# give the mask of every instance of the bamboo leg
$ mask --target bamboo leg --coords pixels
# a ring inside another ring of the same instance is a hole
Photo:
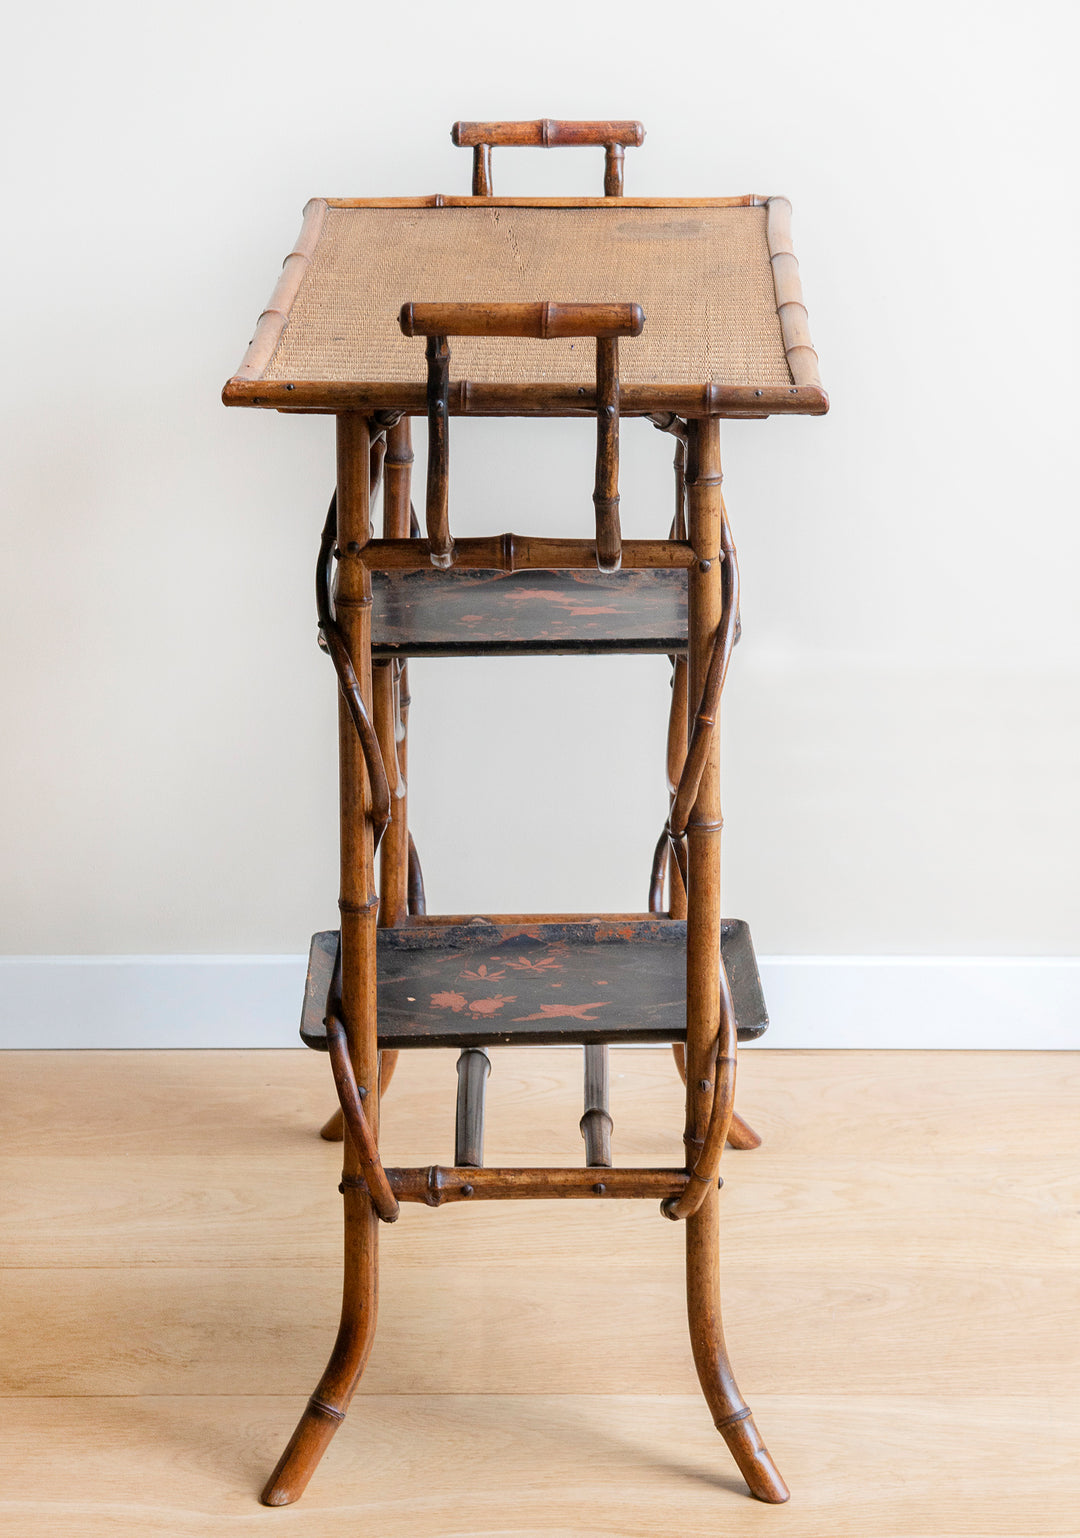
[[[720,851],[721,818],[718,731],[714,729],[688,827],[687,956],[687,1035],[685,1053],[687,1087],[686,1156],[691,1169],[701,1150],[714,1095],[731,1093],[735,1051],[734,1023],[721,1014]],[[687,1223],[687,1303],[690,1337],[701,1387],[715,1421],[753,1494],[764,1501],[783,1502],[789,1494],[764,1446],[734,1380],[724,1341],[720,1314],[718,1192],[714,1184]],[[714,640],[722,620],[721,558],[721,471],[718,418],[690,423],[687,474],[689,537],[698,561],[690,573],[688,680],[690,711],[698,709]]]
[[[392,783],[392,819],[380,847],[380,924],[399,924],[406,913],[409,849],[407,817],[406,768],[408,694],[406,666],[402,664],[386,664],[389,671],[384,679],[379,668],[380,687],[374,689],[373,713],[384,761]],[[410,484],[413,456],[409,418],[403,417],[396,426],[387,429],[385,440],[373,443],[370,454],[369,496],[374,497],[381,476],[383,483],[383,538],[407,538],[410,531]],[[387,1050],[380,1055],[379,1096],[386,1092],[397,1063],[398,1052]],[[340,1108],[334,1111],[319,1132],[324,1140],[338,1142],[343,1140],[343,1118]]]
[[[672,700],[669,721],[667,751],[667,773],[669,797],[674,797],[686,757],[688,739],[686,659],[672,658]],[[674,462],[675,494],[675,515],[672,527],[672,538],[686,538],[686,494],[685,478],[686,466],[685,443],[681,437],[677,440]],[[669,909],[673,918],[686,918],[686,894],[680,881],[673,853],[669,848],[667,859],[668,865]],[[726,1144],[738,1150],[754,1149],[761,1145],[761,1137],[740,1117],[734,1113]],[[686,1047],[681,1041],[671,1046],[681,1081],[686,1084]]]
[[[687,1304],[690,1336],[699,1382],[716,1424],[753,1495],[766,1503],[784,1503],[790,1494],[755,1426],[754,1420],[735,1382],[723,1334],[719,1287],[719,1190],[713,1188],[698,1211],[686,1220]]]
[[[377,1312],[377,1243],[379,1222],[365,1190],[346,1187],[344,1193],[345,1234],[342,1309],[337,1338],[327,1367],[261,1496],[262,1505],[286,1506],[300,1497],[343,1418],[372,1346]]]
[[[327,1367],[260,1499],[265,1505],[283,1506],[299,1498],[344,1415],[370,1352],[376,1320],[378,1219],[360,1176],[359,1156],[351,1138],[346,1134],[343,1153],[344,1270],[341,1314],[337,1338]],[[379,1114],[376,1003],[376,911],[370,790],[357,737],[343,697],[339,699],[339,728],[341,872],[341,965],[342,1009],[356,1084],[366,1095],[366,1115],[377,1140]],[[336,608],[368,709],[372,698],[370,647],[370,579],[360,555],[369,537],[369,424],[362,415],[346,414],[338,417],[338,561]]]

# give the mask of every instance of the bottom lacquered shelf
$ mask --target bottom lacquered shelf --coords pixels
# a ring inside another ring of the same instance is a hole
[[[430,918],[378,932],[378,1040],[383,1048],[514,1044],[674,1042],[685,1038],[686,922],[657,917],[502,923],[481,917],[442,924]],[[740,1041],[762,1035],[769,1022],[749,929],[742,920],[723,921],[722,954],[731,985]],[[338,944],[337,930],[313,935],[300,1035],[308,1046],[326,1049],[323,1017]]]

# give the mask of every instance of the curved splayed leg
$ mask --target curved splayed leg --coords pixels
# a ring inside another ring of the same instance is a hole
[[[266,1506],[288,1505],[302,1494],[346,1412],[369,1355],[373,1341],[377,1311],[377,1253],[379,1221],[365,1189],[347,1186],[344,1192],[345,1224],[345,1261],[341,1317],[336,1341],[326,1368],[259,1500]]]
[[[687,1290],[688,1322],[694,1358],[701,1387],[716,1424],[753,1495],[764,1502],[778,1504],[787,1501],[790,1493],[756,1427],[750,1411],[738,1389],[727,1352],[721,1318],[719,1283],[719,1191],[713,1188],[698,1211],[686,1220]]]

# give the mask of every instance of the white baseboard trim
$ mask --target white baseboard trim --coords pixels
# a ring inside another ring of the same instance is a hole
[[[1080,957],[1052,958],[778,956],[759,958],[772,1023],[761,1048],[1074,1049],[1080,1046]],[[297,1031],[306,957],[294,955],[214,956],[53,956],[0,958],[0,1049],[129,1049],[278,1048],[299,1046]]]

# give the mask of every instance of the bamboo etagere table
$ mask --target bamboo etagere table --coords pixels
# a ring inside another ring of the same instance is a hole
[[[623,197],[623,151],[644,139],[638,122],[569,123],[457,123],[453,142],[474,148],[472,196],[314,200],[239,370],[223,390],[226,404],[337,416],[337,478],[317,560],[318,635],[339,677],[340,930],[314,936],[300,1032],[306,1044],[328,1052],[341,1108],[322,1131],[344,1139],[345,1265],[341,1324],[330,1362],[261,1498],[272,1506],[297,1499],[344,1416],[371,1347],[375,1323],[378,1225],[395,1220],[401,1204],[532,1198],[653,1198],[686,1229],[688,1325],[702,1390],[753,1495],[777,1503],[789,1495],[734,1381],[721,1330],[718,1275],[718,1168],[724,1144],[752,1148],[760,1140],[733,1111],[737,1040],[759,1035],[768,1023],[747,926],[720,918],[719,702],[739,622],[738,566],[721,491],[720,419],[826,412],[790,237],[790,205],[782,198],[666,199]],[[667,749],[669,812],[653,858],[647,913],[430,916],[406,811],[409,658],[570,653],[665,653],[674,671]],[[597,447],[593,537],[557,540],[527,533],[455,540],[449,518],[450,416],[595,416]],[[584,1049],[584,1168],[486,1168],[483,1156],[484,1092],[492,1043],[580,1042]],[[607,1051],[609,1042],[671,1042],[686,1087],[685,1166],[677,1169],[612,1168]],[[378,1154],[379,1105],[401,1048],[459,1047],[455,1164],[385,1170]],[[619,421],[642,416],[675,438],[675,507],[668,538],[623,540],[618,513]],[[603,198],[495,198],[490,184],[493,145],[603,145]],[[411,511],[411,416],[429,422],[425,530]],[[382,534],[374,538],[371,505],[382,486]]]

